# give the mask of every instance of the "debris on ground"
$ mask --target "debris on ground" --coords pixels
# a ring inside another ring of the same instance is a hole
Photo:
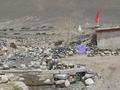
[[[94,48],[96,49],[92,49],[87,52],[87,56],[89,57],[98,56],[116,56],[120,55],[120,49],[113,50],[111,49],[98,49]]]

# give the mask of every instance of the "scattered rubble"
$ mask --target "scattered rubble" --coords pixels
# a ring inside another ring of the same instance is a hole
[[[94,49],[89,50],[87,54],[88,57],[99,56],[116,56],[120,55],[120,49],[113,50],[111,49],[98,49],[94,48],[96,49],[92,48]]]
[[[55,66],[53,67],[53,63],[55,65],[55,63],[58,64],[60,58],[63,58],[67,56],[71,56],[75,54],[75,50],[69,47],[58,47],[56,48],[29,48],[25,50],[20,51],[20,50],[16,52],[10,53],[5,54],[7,55],[2,55],[0,58],[2,59],[0,60],[5,60],[1,62],[1,66],[0,64],[1,69],[8,69],[12,68],[21,69],[35,69],[39,68],[44,69],[50,68],[48,69],[55,68],[60,68]]]

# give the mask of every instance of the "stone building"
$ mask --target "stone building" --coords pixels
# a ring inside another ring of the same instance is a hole
[[[108,28],[99,28],[96,30],[97,40],[97,44],[98,48],[103,49],[116,49],[120,48],[120,27],[112,27]]]

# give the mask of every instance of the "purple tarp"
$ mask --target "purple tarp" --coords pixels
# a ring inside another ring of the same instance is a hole
[[[77,52],[81,54],[85,54],[87,49],[86,45],[82,44],[80,45],[76,45],[75,48]]]

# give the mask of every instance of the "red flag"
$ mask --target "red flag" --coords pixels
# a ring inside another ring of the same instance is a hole
[[[98,11],[96,12],[95,23],[97,25],[99,25],[100,21],[100,12]]]

